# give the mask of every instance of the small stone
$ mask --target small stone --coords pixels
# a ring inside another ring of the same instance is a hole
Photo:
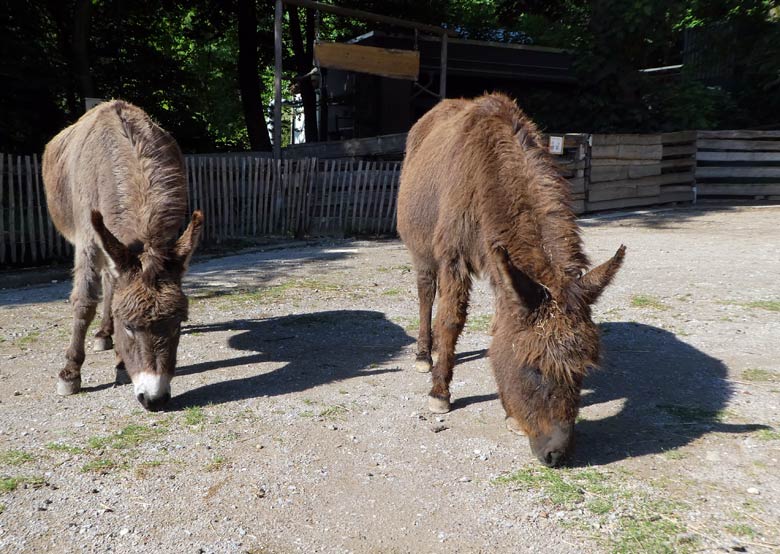
[[[754,487],[750,487],[748,488],[747,489],[747,493],[754,495],[756,495],[760,494],[760,492],[758,488]]]
[[[13,396],[21,396],[22,393],[20,391],[16,390],[13,392]]]
[[[439,425],[431,428],[432,432],[435,433],[439,433],[441,432],[449,429],[449,427],[445,425]]]
[[[458,479],[459,482],[466,483],[470,482],[472,480],[468,477],[464,476]]]
[[[127,528],[123,528],[119,531],[119,535],[121,536],[125,536],[129,534],[130,532],[131,531]]]

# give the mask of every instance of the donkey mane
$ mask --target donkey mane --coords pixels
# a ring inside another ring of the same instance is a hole
[[[166,262],[171,256],[176,235],[185,214],[186,202],[181,193],[182,189],[186,189],[183,159],[175,140],[134,106],[123,101],[116,100],[104,105],[105,114],[117,117],[119,140],[107,134],[106,138],[111,142],[112,167],[117,185],[118,203],[112,215],[117,226],[126,229],[134,229],[138,240],[129,247],[136,251],[145,275],[151,277],[162,272]]]
[[[554,301],[565,306],[571,303],[580,304],[575,280],[590,264],[582,249],[582,242],[572,209],[568,183],[558,173],[544,147],[541,136],[536,126],[511,99],[501,94],[492,94],[476,100],[475,116],[481,121],[469,131],[477,134],[484,145],[477,156],[495,157],[496,179],[487,181],[483,189],[483,207],[482,220],[485,226],[486,246],[504,250],[513,266],[527,274],[531,279],[546,289]]]

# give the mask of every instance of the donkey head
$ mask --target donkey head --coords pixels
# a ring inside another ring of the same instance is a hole
[[[181,281],[198,242],[203,220],[202,212],[195,211],[187,228],[175,244],[159,247],[124,245],[105,227],[102,215],[96,211],[92,211],[92,223],[106,255],[109,268],[115,279],[112,307],[115,333],[115,348],[133,383],[136,397],[147,410],[155,411],[163,407],[171,397],[170,384],[174,374],[181,324],[188,316],[188,301],[181,288]]]
[[[496,262],[497,306],[495,332],[489,351],[501,399],[507,415],[507,426],[526,432],[534,455],[544,464],[550,467],[558,465],[573,448],[574,424],[578,411],[583,378],[588,368],[597,365],[599,358],[599,332],[591,317],[590,304],[594,303],[622,265],[625,249],[622,245],[613,258],[579,277],[570,277],[561,291],[549,291],[513,264],[504,250],[493,251]]]

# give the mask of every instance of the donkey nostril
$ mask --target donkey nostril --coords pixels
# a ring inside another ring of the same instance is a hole
[[[142,404],[144,404],[145,398],[145,397],[144,393],[139,393],[137,396],[137,400]]]
[[[563,456],[561,451],[550,451],[545,455],[544,460],[545,465],[549,467],[556,467],[560,462]]]

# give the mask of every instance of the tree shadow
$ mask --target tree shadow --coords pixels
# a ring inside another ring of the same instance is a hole
[[[372,311],[341,310],[255,320],[240,320],[216,324],[187,327],[187,332],[239,331],[227,340],[232,349],[246,351],[250,354],[235,358],[194,364],[177,369],[177,375],[186,375],[228,367],[245,366],[246,377],[208,384],[175,396],[171,401],[169,409],[178,410],[191,406],[222,403],[265,396],[274,396],[306,390],[321,385],[353,378],[377,375],[401,370],[378,367],[413,341],[401,327],[386,319],[383,313]],[[268,370],[252,365],[265,362],[283,362],[284,366]]]
[[[583,420],[576,424],[577,446],[571,463],[575,466],[605,464],[631,457],[658,454],[681,447],[708,433],[747,433],[768,427],[758,424],[732,424],[723,422],[726,408],[734,392],[725,366],[722,362],[683,342],[666,330],[632,322],[617,322],[601,324],[604,356],[602,367],[586,378],[581,403],[582,407],[623,400],[623,404],[615,414],[599,420]]]

